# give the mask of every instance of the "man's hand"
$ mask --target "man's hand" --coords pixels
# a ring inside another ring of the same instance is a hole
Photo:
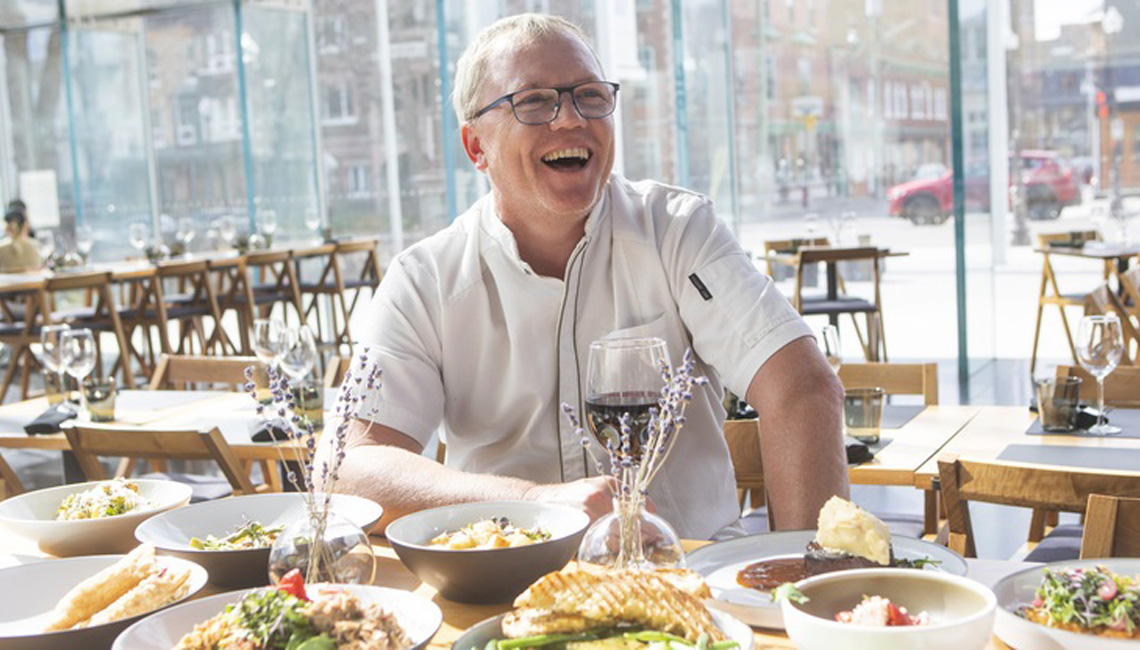
[[[611,511],[613,494],[610,485],[610,479],[603,477],[592,477],[566,483],[533,485],[525,494],[525,499],[543,502],[559,503],[580,509],[586,512],[592,522]]]

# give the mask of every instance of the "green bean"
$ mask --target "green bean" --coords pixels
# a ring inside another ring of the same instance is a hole
[[[739,647],[739,642],[732,640],[726,640],[724,641],[719,641],[714,643],[709,646],[709,650],[728,650]]]
[[[697,639],[696,650],[707,650],[709,639],[709,635],[702,632]]]
[[[671,634],[658,631],[646,630],[637,632],[628,632],[622,635],[624,638],[644,642],[663,642],[663,641],[679,643],[691,647],[687,640],[681,637]]]
[[[498,639],[492,639],[488,641],[483,650],[498,650]],[[474,648],[471,650],[475,650]]]
[[[524,648],[530,648],[541,647],[563,642],[593,638],[593,636],[588,634],[544,634],[532,636],[499,640],[497,646],[497,650],[520,650]]]

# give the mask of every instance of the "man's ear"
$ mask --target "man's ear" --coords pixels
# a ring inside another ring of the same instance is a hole
[[[465,151],[469,159],[479,171],[485,171],[487,166],[486,154],[481,145],[481,140],[470,123],[466,123],[461,126],[461,137]]]

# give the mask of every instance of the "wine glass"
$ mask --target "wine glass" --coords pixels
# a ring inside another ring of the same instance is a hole
[[[839,335],[839,331],[837,327],[829,324],[823,327],[820,338],[818,341],[820,348],[832,370],[838,373],[841,366],[841,351]]]
[[[76,232],[76,248],[78,252],[83,258],[86,263],[94,244],[94,232],[91,226],[85,224],[77,227]]]
[[[668,355],[665,341],[659,338],[600,339],[591,343],[588,362],[587,395],[585,400],[586,422],[590,431],[602,445],[635,457],[639,456],[643,445],[647,441],[651,409],[656,408],[664,382],[661,365],[667,362]],[[630,433],[628,449],[622,449],[621,430],[622,417],[628,415]]]
[[[258,226],[260,233],[265,236],[267,240],[270,240],[277,229],[278,223],[276,211],[269,209],[259,211]]]
[[[306,326],[302,325],[295,328],[286,328],[285,333],[283,350],[278,360],[281,370],[292,379],[295,385],[300,385],[308,374],[312,371],[316,363],[317,353],[315,340],[311,330]]]
[[[284,323],[279,319],[260,318],[254,321],[252,343],[253,351],[260,361],[268,367],[276,367],[282,354],[285,350],[287,339],[287,329]]]
[[[134,222],[129,225],[128,232],[128,240],[130,245],[138,252],[139,256],[143,256],[146,247],[148,236],[148,228],[146,222]]]
[[[44,367],[45,374],[49,372],[58,376],[59,393],[62,397],[67,394],[62,359],[62,335],[71,329],[67,324],[57,324],[55,325],[44,325],[41,329],[39,348],[37,356]]]
[[[75,379],[80,387],[80,393],[84,410],[86,406],[86,401],[84,397],[82,388],[84,378],[91,373],[96,364],[96,353],[95,340],[91,329],[70,329],[62,333],[60,339],[61,353],[60,358],[61,368],[69,375]]]
[[[818,213],[811,212],[804,215],[804,227],[808,237],[813,239],[817,236],[819,229],[820,218]]]
[[[319,234],[319,230],[321,226],[321,221],[320,214],[314,209],[311,208],[306,211],[304,219],[304,223],[307,229],[311,230],[315,239],[320,240]]]
[[[54,232],[49,229],[44,228],[36,230],[35,237],[41,257],[45,262],[51,258],[55,251],[56,245]]]
[[[1082,366],[1098,380],[1098,423],[1088,429],[1088,433],[1101,436],[1120,433],[1122,428],[1105,423],[1104,388],[1104,379],[1116,368],[1122,357],[1124,348],[1121,323],[1115,314],[1110,313],[1105,315],[1095,315],[1085,316],[1080,322],[1076,347],[1078,359]]]
[[[236,234],[236,225],[233,216],[226,215],[219,218],[218,225],[219,235],[228,247],[232,249]]]
[[[196,235],[196,225],[194,219],[190,217],[181,217],[178,221],[176,235],[176,239],[182,244],[183,256],[187,258],[191,257],[190,246]]]

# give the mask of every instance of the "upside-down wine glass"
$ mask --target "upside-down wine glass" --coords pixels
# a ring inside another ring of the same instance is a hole
[[[86,410],[86,400],[83,389],[83,379],[91,373],[96,364],[96,351],[94,335],[90,329],[84,328],[82,329],[72,329],[62,333],[60,341],[61,349],[61,366],[65,372],[77,381],[83,409]]]
[[[1120,320],[1113,313],[1103,315],[1092,315],[1083,317],[1078,329],[1077,351],[1078,359],[1087,371],[1097,379],[1098,387],[1098,423],[1087,430],[1089,434],[1101,436],[1120,433],[1122,428],[1105,423],[1104,379],[1116,368],[1122,358],[1124,346]]]

